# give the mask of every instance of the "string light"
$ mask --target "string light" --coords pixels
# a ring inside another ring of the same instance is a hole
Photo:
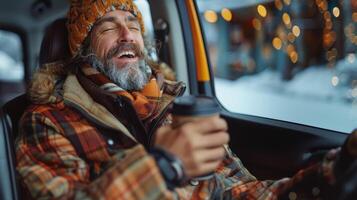
[[[229,9],[225,8],[223,8],[221,12],[221,15],[224,20],[228,21],[228,22],[232,20],[232,13]]]
[[[333,14],[337,19],[340,15],[340,9],[338,7],[334,7],[333,10]]]
[[[282,42],[280,38],[276,37],[275,37],[272,42],[274,48],[278,50],[280,50],[282,46]]]
[[[212,10],[208,10],[204,12],[204,16],[206,21],[210,23],[214,23],[217,22],[218,17],[217,16],[216,12],[215,12]]]
[[[298,55],[296,51],[292,51],[289,55],[290,59],[292,62],[292,63],[296,63],[298,60]]]
[[[257,7],[258,14],[260,15],[260,16],[265,18],[267,15],[267,10],[264,5],[259,4]]]
[[[283,21],[285,25],[291,24],[291,20],[289,14],[288,14],[285,12],[282,16]]]
[[[324,20],[324,24],[323,35],[322,34],[323,40],[323,46],[326,51],[326,59],[328,62],[327,66],[332,67],[335,65],[337,57],[337,50],[333,47],[336,41],[337,36],[336,32],[333,31],[333,25],[332,16],[330,12],[328,10],[328,4],[326,0],[315,0],[315,2],[319,10],[322,15]],[[338,17],[340,14],[340,9],[337,7],[333,7],[332,12],[333,16]]]
[[[286,12],[284,12],[281,17],[282,21],[285,26],[289,31],[287,32],[284,26],[279,26],[276,32],[278,36],[273,39],[272,43],[273,47],[277,50],[281,50],[284,45],[284,50],[290,59],[290,61],[294,64],[298,62],[299,58],[299,56],[293,44],[298,36],[299,36],[301,32],[300,28],[296,25],[293,26],[292,21],[290,15]],[[288,6],[291,4],[291,0],[275,0],[275,7],[279,10],[283,10],[283,8],[284,4]],[[291,33],[290,31],[291,28]]]
[[[333,76],[331,80],[331,82],[333,86],[337,86],[339,82],[339,78],[337,76]]]
[[[299,27],[296,25],[294,25],[292,29],[292,31],[295,36],[295,37],[299,37],[300,33],[301,32]]]

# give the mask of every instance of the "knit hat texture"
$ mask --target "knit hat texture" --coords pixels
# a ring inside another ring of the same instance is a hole
[[[138,19],[141,29],[143,35],[145,31],[141,12],[139,11],[137,7],[132,0],[71,0],[70,9],[67,16],[68,20],[67,23],[68,35],[68,39],[70,51],[72,56],[76,56],[80,49],[83,42],[92,28],[95,22],[102,17],[107,13],[111,11],[120,10],[127,11],[133,14]]]

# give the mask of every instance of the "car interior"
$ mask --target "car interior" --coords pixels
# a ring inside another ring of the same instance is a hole
[[[32,0],[26,1],[14,0],[10,1],[0,0],[1,4],[0,11],[0,29],[13,32],[19,35],[22,46],[24,76],[21,81],[13,82],[6,82],[0,81],[0,102],[2,107],[0,113],[0,178],[0,199],[25,199],[15,170],[16,160],[14,153],[14,142],[18,133],[17,125],[25,108],[30,104],[25,95],[25,89],[34,71],[43,64],[69,58],[68,44],[66,38],[67,31],[65,26],[67,9],[70,7],[68,1],[45,0]],[[229,126],[230,142],[230,147],[239,157],[250,172],[259,179],[276,179],[293,175],[300,169],[322,158],[329,149],[338,147],[342,145],[348,134],[339,132],[280,120],[235,113],[225,110],[222,105],[223,110],[221,116],[227,120]],[[145,16],[149,16],[151,20],[147,26],[152,38],[160,42],[160,49],[157,53],[158,59],[168,64],[175,72],[177,80],[184,81],[187,85],[186,94],[215,96],[214,79],[212,78],[203,82],[197,79],[195,46],[193,40],[198,39],[193,36],[194,28],[190,22],[191,13],[188,1],[174,0],[137,0],[138,4],[143,4],[142,8],[147,8]],[[213,72],[209,71],[211,78]]]

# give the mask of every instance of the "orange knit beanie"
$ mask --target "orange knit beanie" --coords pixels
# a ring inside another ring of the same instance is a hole
[[[140,24],[142,35],[145,31],[142,16],[136,5],[134,4],[132,0],[71,0],[71,4],[70,9],[67,16],[68,20],[67,23],[68,35],[68,39],[70,51],[72,56],[76,56],[80,49],[83,42],[91,30],[94,23],[100,18],[110,11],[119,10],[127,11],[131,13],[136,16]]]

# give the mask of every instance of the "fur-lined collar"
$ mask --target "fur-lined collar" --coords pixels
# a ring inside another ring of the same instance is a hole
[[[34,74],[34,78],[28,89],[28,95],[32,103],[37,104],[50,104],[63,100],[66,105],[79,109],[83,112],[90,118],[102,124],[120,131],[122,132],[135,141],[135,139],[124,125],[117,119],[103,106],[95,102],[91,96],[82,88],[75,75],[65,73],[65,70],[55,70],[58,69],[64,69],[62,63],[52,63],[44,66]]]

